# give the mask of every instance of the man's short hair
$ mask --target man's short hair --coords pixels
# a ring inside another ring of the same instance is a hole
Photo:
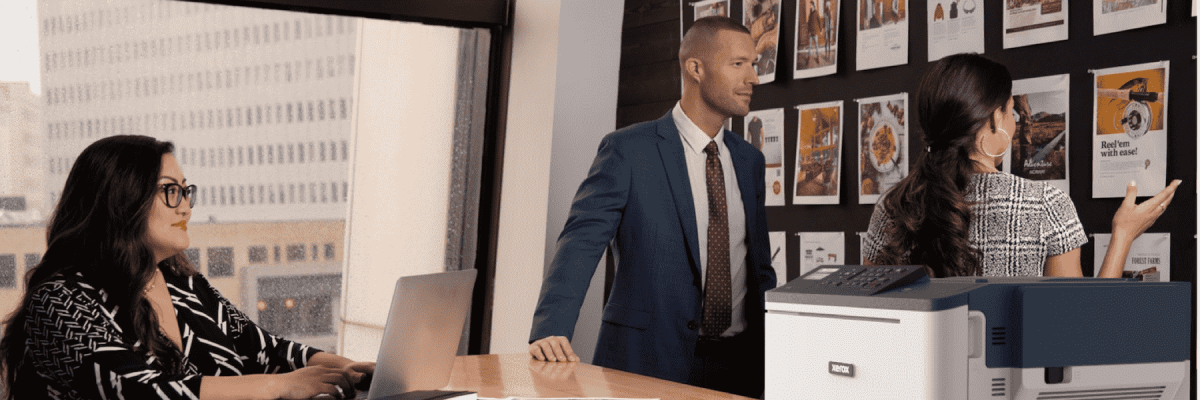
[[[688,29],[681,40],[679,55],[681,63],[686,61],[687,55],[695,53],[702,47],[713,43],[718,32],[726,30],[730,30],[743,33],[749,35],[751,31],[734,19],[722,16],[710,16],[696,20],[694,24]]]

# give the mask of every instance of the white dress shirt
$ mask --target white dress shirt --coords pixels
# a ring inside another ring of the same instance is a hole
[[[746,226],[743,202],[731,156],[724,142],[724,128],[712,139],[688,117],[678,102],[671,113],[682,141],[694,206],[699,246],[702,286],[706,278],[709,214],[706,165],[707,155],[703,150],[710,142],[716,141],[725,184],[729,237],[731,286],[732,294],[732,315],[731,326],[719,336],[732,336],[745,330],[746,322],[744,311],[745,296],[747,291],[746,276],[746,258],[748,251],[746,243]],[[711,334],[701,331],[702,336]]]

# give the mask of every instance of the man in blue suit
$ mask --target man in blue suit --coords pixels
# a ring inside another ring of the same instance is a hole
[[[664,117],[610,133],[602,141],[592,167],[578,190],[543,285],[531,333],[530,354],[538,360],[578,361],[569,343],[584,297],[603,251],[611,244],[617,265],[593,361],[597,365],[754,397],[760,397],[763,385],[763,337],[764,291],[775,287],[776,278],[770,262],[765,209],[764,157],[760,151],[721,126],[730,116],[746,116],[757,79],[755,46],[747,29],[730,18],[709,17],[697,20],[681,41],[680,62],[684,86],[681,101]]]

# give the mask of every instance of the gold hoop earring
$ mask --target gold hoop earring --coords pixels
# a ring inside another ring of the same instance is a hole
[[[980,148],[984,154],[990,157],[1001,157],[1006,154],[1011,146],[1011,135],[1007,131],[1002,128],[995,128],[999,131],[1002,132],[1007,136],[1006,142],[1005,140],[1006,145],[1003,151],[998,154],[992,154],[986,151],[985,147],[980,145]]]

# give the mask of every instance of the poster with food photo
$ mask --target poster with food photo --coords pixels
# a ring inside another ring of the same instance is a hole
[[[799,116],[796,151],[795,179],[793,189],[793,204],[838,204],[840,200],[839,190],[842,138],[840,130],[842,126],[843,101],[822,103],[797,106]]]
[[[907,93],[901,93],[858,100],[859,144],[859,204],[875,204],[883,194],[908,174],[908,135],[907,122],[908,118]]]
[[[1004,171],[1023,178],[1045,182],[1069,194],[1069,165],[1067,161],[1069,152],[1069,74],[1017,80],[1013,80],[1013,112],[1016,123],[1015,131],[1011,132],[1012,146],[1005,156],[1003,165]]]
[[[774,81],[776,69],[781,20],[780,15],[781,7],[780,0],[743,0],[743,25],[750,30],[752,39],[755,43],[757,58],[756,67],[760,84]]]
[[[857,23],[856,71],[906,64],[908,60],[908,44],[909,22],[907,6],[907,0],[857,0],[859,8]]]
[[[749,112],[743,119],[744,123],[744,138],[763,153],[765,161],[766,206],[781,206],[785,205],[783,154],[783,124],[784,112],[782,108]]]
[[[798,0],[796,17],[795,58],[793,79],[808,78],[833,74],[837,72],[838,37],[840,22],[840,1],[834,0]]]
[[[1007,49],[1068,39],[1068,0],[1006,0],[1003,12],[1003,48]]]
[[[1093,2],[1094,25],[1094,36],[1095,36],[1166,23],[1166,0],[1099,0]]]
[[[1096,70],[1094,83],[1093,154],[1093,198],[1125,198],[1127,182],[1137,181],[1138,196],[1153,196],[1166,186],[1166,148],[1168,131],[1166,126],[1168,93],[1169,61],[1163,61],[1136,65]]]

